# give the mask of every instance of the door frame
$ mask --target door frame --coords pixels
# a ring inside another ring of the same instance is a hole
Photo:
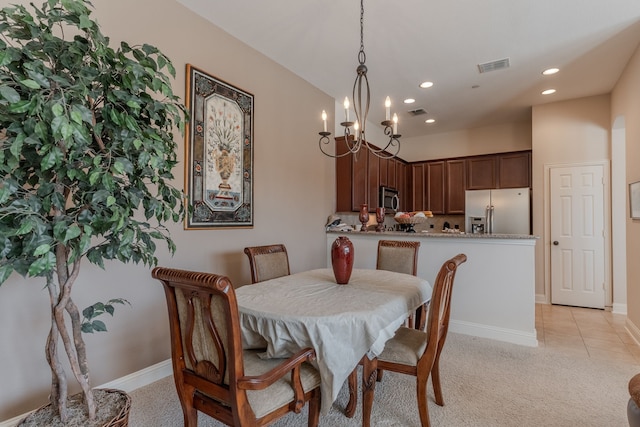
[[[544,246],[544,275],[545,303],[551,304],[551,229],[550,225],[551,211],[551,169],[558,168],[589,166],[603,166],[603,172],[604,236],[604,264],[605,296],[604,307],[605,311],[611,311],[613,303],[611,259],[611,183],[610,160],[602,160],[596,161],[572,163],[550,163],[544,165],[544,195],[543,199],[544,221],[544,236],[543,240]]]

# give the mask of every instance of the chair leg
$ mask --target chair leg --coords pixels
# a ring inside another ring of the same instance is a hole
[[[321,402],[321,397],[320,390],[318,387],[314,392],[314,396],[310,399],[309,404],[309,410],[308,427],[317,427],[319,423],[319,418]]]
[[[428,380],[428,376],[425,381],[416,380],[417,400],[420,418],[422,427],[430,427],[430,422],[428,408],[427,386]]]
[[[197,427],[198,423],[198,411],[194,407],[194,395],[195,389],[186,387],[182,388],[177,386],[177,391],[179,396],[179,400],[181,404],[183,412],[184,422],[184,427]]]
[[[345,409],[345,414],[348,418],[352,418],[355,414],[357,403],[357,394],[358,390],[357,381],[357,366],[348,377],[349,397],[349,401]]]
[[[380,369],[377,369],[377,382],[381,382],[381,381],[383,377],[384,370]]]
[[[435,360],[431,370],[432,385],[433,385],[435,401],[439,406],[444,406],[444,402],[441,384],[440,380],[439,367],[439,353]]]

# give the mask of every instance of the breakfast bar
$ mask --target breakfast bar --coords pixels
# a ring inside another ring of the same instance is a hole
[[[330,249],[333,242],[340,235],[349,237],[354,247],[354,268],[375,269],[378,240],[419,241],[418,264],[418,276],[428,281],[433,281],[442,263],[458,253],[466,253],[468,260],[457,273],[455,286],[453,290],[450,326],[450,331],[534,347],[538,345],[535,324],[535,247],[538,237],[529,235],[442,233],[409,233],[392,231],[376,232],[341,232],[327,231],[326,240],[328,267],[331,267]]]

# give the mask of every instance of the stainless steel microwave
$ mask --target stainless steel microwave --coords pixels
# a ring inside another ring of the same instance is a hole
[[[397,190],[389,187],[381,186],[380,189],[380,196],[379,198],[380,206],[385,208],[386,212],[394,213],[398,211],[400,207],[399,196]]]

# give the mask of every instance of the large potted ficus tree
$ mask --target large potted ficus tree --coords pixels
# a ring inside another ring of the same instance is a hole
[[[113,314],[114,304],[127,302],[118,298],[80,310],[72,300],[72,287],[79,280],[82,263],[89,262],[104,268],[106,259],[155,265],[156,240],[164,242],[172,254],[176,248],[164,223],[184,219],[182,193],[171,185],[172,170],[177,164],[174,132],[182,133],[187,111],[172,90],[169,74],[175,78],[175,71],[169,59],[151,45],[131,46],[122,41],[117,48],[112,47],[91,16],[91,3],[84,0],[48,0],[41,7],[18,5],[3,8],[0,13],[0,285],[14,272],[24,277],[41,277],[50,298],[51,327],[46,344],[46,356],[50,366],[52,379],[49,407],[63,423],[68,422],[71,402],[61,356],[67,358],[74,378],[80,385],[84,411],[90,420],[96,419],[96,391],[91,388],[86,349],[81,333],[104,330],[105,326],[96,316],[105,313]],[[126,421],[113,421],[97,425],[126,425]]]

